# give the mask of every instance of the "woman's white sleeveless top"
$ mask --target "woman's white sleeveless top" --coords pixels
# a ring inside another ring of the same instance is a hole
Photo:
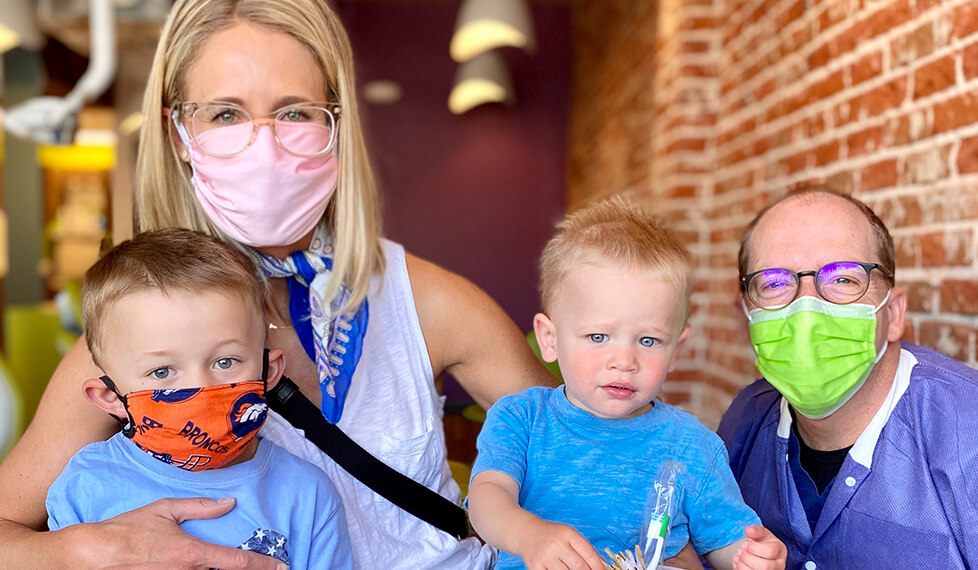
[[[373,278],[369,292],[369,322],[360,361],[355,372],[339,425],[342,430],[366,450],[385,463],[456,503],[460,503],[460,490],[449,470],[442,417],[444,400],[435,390],[432,369],[416,310],[403,247],[387,240],[381,240],[386,262],[386,272]],[[403,511],[352,477],[276,413],[271,412],[260,434],[319,467],[328,475],[342,497],[353,551],[354,568],[368,570],[442,568],[481,569],[490,567],[495,558],[494,551],[473,538],[460,541]]]

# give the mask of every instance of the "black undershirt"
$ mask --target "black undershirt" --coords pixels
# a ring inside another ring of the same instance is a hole
[[[812,449],[806,444],[798,432],[797,421],[792,421],[792,428],[799,444],[799,457],[801,466],[810,477],[821,495],[839,472],[852,446],[836,450],[824,451]],[[789,408],[793,419],[796,420],[794,411]]]

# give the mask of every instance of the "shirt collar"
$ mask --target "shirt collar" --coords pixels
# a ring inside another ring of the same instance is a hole
[[[596,416],[591,413],[576,406],[566,397],[565,386],[556,387],[551,396],[551,401],[559,417],[571,424],[590,430],[597,430],[605,432],[621,434],[647,433],[667,421],[672,414],[672,408],[659,400],[655,400],[653,405],[646,413],[630,418],[605,418]]]
[[[913,367],[917,364],[917,360],[913,354],[906,350],[901,348],[898,366],[889,392],[871,421],[852,447],[849,453],[853,460],[868,469],[871,468],[873,455],[882,430],[888,421],[899,401],[909,386],[910,378]],[[791,430],[792,420],[787,400],[782,397],[780,403],[780,417],[777,430],[777,436],[788,440]]]

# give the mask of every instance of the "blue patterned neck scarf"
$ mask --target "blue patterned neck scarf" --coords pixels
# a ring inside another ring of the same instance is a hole
[[[290,317],[304,349],[317,366],[322,394],[321,409],[325,419],[334,424],[339,421],[355,369],[360,359],[369,317],[368,303],[366,298],[353,315],[338,314],[338,309],[349,296],[349,291],[344,285],[337,297],[328,302],[323,296],[332,273],[332,242],[321,224],[314,233],[310,249],[294,252],[285,259],[279,259],[254,250],[250,250],[258,268],[269,278],[287,278]]]

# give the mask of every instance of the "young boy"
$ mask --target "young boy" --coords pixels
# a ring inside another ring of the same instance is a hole
[[[502,550],[497,568],[604,568],[598,552],[644,550],[643,519],[656,498],[655,486],[673,489],[668,538],[661,559],[674,558],[688,541],[714,568],[784,568],[786,550],[743,502],[720,439],[690,415],[656,399],[688,336],[689,254],[673,236],[636,207],[621,199],[611,199],[568,216],[547,246],[541,260],[541,288],[544,312],[534,317],[534,328],[544,361],[558,361],[565,385],[558,388],[534,388],[501,399],[490,409],[479,439],[468,500],[471,522],[483,539]],[[671,478],[662,476],[664,465],[677,467]]]
[[[322,471],[266,440],[255,437],[267,416],[266,388],[280,380],[285,364],[282,350],[266,351],[263,309],[264,285],[247,256],[202,233],[175,229],[144,233],[116,247],[86,272],[82,310],[87,342],[94,360],[106,375],[83,381],[83,393],[96,407],[125,423],[122,433],[80,449],[49,490],[46,504],[52,531],[73,524],[102,521],[162,498],[234,498],[236,507],[219,519],[184,521],[185,531],[209,542],[261,552],[297,568],[352,568],[351,551],[342,504],[336,491]]]

